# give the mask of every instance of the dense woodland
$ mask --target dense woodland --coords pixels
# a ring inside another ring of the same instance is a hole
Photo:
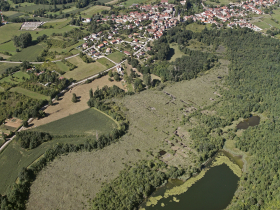
[[[16,132],[16,142],[17,140],[20,144],[22,148],[29,149],[33,149],[37,147],[44,142],[49,141],[53,138],[52,137],[50,134],[42,132],[24,131],[20,132]]]

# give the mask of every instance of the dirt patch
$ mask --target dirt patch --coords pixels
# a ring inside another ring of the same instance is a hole
[[[88,84],[79,85],[73,88],[60,97],[58,101],[54,101],[54,105],[53,106],[49,106],[44,110],[47,116],[44,118],[37,120],[38,119],[33,120],[31,128],[46,124],[53,121],[58,120],[65,117],[82,111],[88,108],[87,102],[89,99],[89,91],[92,87],[93,91],[94,92],[98,87],[101,88],[106,85],[110,87],[114,85],[115,85],[123,89],[121,82],[117,82],[115,81],[111,82],[108,80],[109,76],[107,75],[101,78],[97,79],[92,82]],[[79,102],[75,103],[72,102],[72,94],[75,93],[79,99]]]
[[[9,119],[6,119],[5,122],[5,126],[15,128],[15,129],[22,125],[22,123],[23,121],[17,118],[13,118]]]

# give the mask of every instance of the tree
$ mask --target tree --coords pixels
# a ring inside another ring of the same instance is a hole
[[[136,78],[134,82],[134,90],[137,92],[139,92],[143,90],[144,88],[143,83],[142,85],[142,80],[138,78]]]
[[[4,132],[2,132],[2,137],[5,142],[6,140],[6,134],[5,136]]]
[[[25,119],[25,121],[23,121],[23,127],[26,127],[24,128],[28,127],[28,123]]]
[[[143,77],[143,81],[145,85],[149,88],[150,88],[151,84],[151,75],[149,74],[144,74]]]
[[[19,36],[15,36],[13,37],[14,45],[17,47],[25,48],[31,45],[32,43],[32,37],[30,33],[28,32],[26,33],[20,34]]]
[[[50,107],[51,106],[53,105],[52,99],[50,99],[48,103]]]
[[[57,100],[59,100],[59,96],[57,94],[55,97],[55,100],[59,101]]]
[[[117,73],[113,75],[115,76],[114,77],[115,81],[120,81],[120,77],[118,73]]]
[[[111,69],[108,73],[109,76],[112,77],[113,77],[113,74]]]
[[[93,98],[93,92],[92,87],[89,92],[90,99],[91,98]]]
[[[78,101],[77,97],[75,93],[73,93],[72,100],[73,103],[76,103]]]

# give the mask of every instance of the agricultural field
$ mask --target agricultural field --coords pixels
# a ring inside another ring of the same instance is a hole
[[[115,52],[110,54],[107,56],[107,57],[117,63],[120,63],[125,56],[124,54],[118,51]]]
[[[130,124],[128,132],[122,137],[120,141],[101,150],[93,152],[72,153],[55,160],[42,170],[31,187],[31,193],[27,208],[31,210],[47,206],[50,209],[80,209],[89,207],[87,201],[95,196],[102,186],[103,181],[107,183],[118,176],[119,171],[123,169],[125,164],[132,165],[141,159],[152,159],[162,151],[167,152],[159,158],[170,165],[186,167],[193,164],[193,160],[197,157],[197,152],[189,147],[192,143],[189,136],[188,130],[192,125],[180,125],[180,120],[183,114],[188,114],[184,109],[189,110],[207,106],[213,103],[209,98],[215,98],[216,85],[222,82],[216,77],[227,75],[227,61],[221,61],[222,65],[218,68],[210,70],[203,75],[193,80],[176,83],[166,83],[167,86],[162,90],[157,88],[144,91],[134,95],[114,100],[124,109]],[[184,137],[178,138],[173,134],[176,130],[180,136],[184,135]],[[176,98],[175,100],[164,92],[172,94]],[[63,175],[67,171],[67,176]],[[56,177],[55,181],[52,177]]]
[[[31,98],[37,99],[40,100],[50,100],[50,97],[48,96],[43,95],[39,93],[34,92],[20,87],[14,87],[12,88],[8,91],[20,93]]]
[[[82,45],[84,42],[83,40],[79,40],[79,41],[78,43],[65,48],[53,47],[51,47],[49,51],[52,52],[56,51],[56,52],[60,53],[65,52],[63,53],[72,52],[73,54],[77,54],[75,53],[74,53],[73,49],[75,50],[78,46]]]
[[[105,114],[93,108],[88,108],[88,109],[61,119],[32,129],[34,131],[49,132],[47,133],[60,135],[67,134],[75,134],[73,135],[85,134],[91,136],[95,136],[97,132],[99,134],[106,133],[114,128],[117,128],[117,124],[110,118]]]
[[[72,78],[78,81],[93,75],[98,74],[98,73],[107,69],[107,67],[98,62],[88,63],[83,62],[83,61],[79,56],[76,56],[67,60],[77,66],[79,67],[71,71],[69,71],[63,76],[69,79]]]
[[[52,21],[48,21],[48,22],[43,25],[47,27],[51,26],[55,29],[60,29],[66,26],[70,21],[70,19],[63,18],[65,19],[57,19]]]
[[[91,18],[94,14],[99,13],[104,10],[110,10],[110,7],[97,5],[95,6],[93,6],[81,12],[82,17],[87,18]],[[105,3],[107,2],[102,2]]]
[[[9,41],[3,44],[0,44],[0,52],[7,52],[12,55],[16,54],[16,46],[15,48],[14,43],[13,41]]]
[[[110,61],[107,59],[103,57],[103,58],[98,59],[97,62],[98,62],[107,68],[110,68],[114,66],[115,64]]]
[[[19,31],[22,24],[20,23],[14,23],[10,24],[7,24],[3,26],[0,27],[0,35],[1,33],[0,40],[0,44],[9,40],[11,40],[11,37],[15,35],[19,35],[21,32],[22,31]],[[0,47],[0,51],[2,51],[1,49]]]
[[[17,141],[13,140],[0,154],[0,179],[2,180],[0,183],[0,194],[4,194],[8,191],[8,186],[12,186],[14,182],[15,182],[17,178],[19,173],[23,167],[27,167],[43,154],[47,149],[51,148],[58,143],[72,143],[76,144],[85,142],[85,138],[66,138],[54,139],[48,142],[43,143],[38,147],[32,150],[28,150],[21,148]]]
[[[39,43],[41,44],[35,44],[37,45],[30,46],[21,50],[21,52],[16,53],[16,54],[9,58],[9,60],[14,61],[36,61],[36,59],[43,51],[46,47],[47,46],[43,43]]]
[[[34,119],[32,122],[33,125],[32,128],[41,126],[51,122],[55,121],[82,111],[88,109],[87,101],[89,100],[89,89],[93,89],[94,92],[99,86],[99,88],[104,86],[107,85],[110,87],[114,85],[119,86],[117,87],[123,88],[121,82],[117,82],[115,81],[111,82],[108,80],[109,76],[108,75],[94,80],[94,81],[90,83],[77,86],[73,88],[62,96],[60,98],[58,101],[54,101],[54,105],[53,106],[49,106],[43,111],[48,115],[44,118],[37,120],[39,119]],[[72,94],[75,93],[79,99],[80,101],[76,103],[72,103]]]
[[[133,4],[138,4],[147,2],[147,0],[129,0],[122,3],[122,4],[127,8]]]

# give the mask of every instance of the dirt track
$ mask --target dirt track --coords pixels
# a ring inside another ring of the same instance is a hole
[[[45,118],[37,120],[33,120],[31,124],[32,126],[31,128],[37,127],[44,124],[63,118],[72,114],[74,114],[84,110],[88,108],[87,102],[89,99],[89,91],[92,87],[94,93],[94,91],[98,88],[97,87],[101,88],[106,85],[111,86],[115,85],[121,88],[123,88],[121,82],[112,81],[114,82],[112,82],[108,81],[109,76],[107,75],[88,84],[79,85],[73,88],[64,94],[58,101],[54,101],[54,105],[53,106],[49,106],[44,110],[47,115]],[[75,93],[79,99],[79,102],[75,103],[72,102],[72,94]]]

